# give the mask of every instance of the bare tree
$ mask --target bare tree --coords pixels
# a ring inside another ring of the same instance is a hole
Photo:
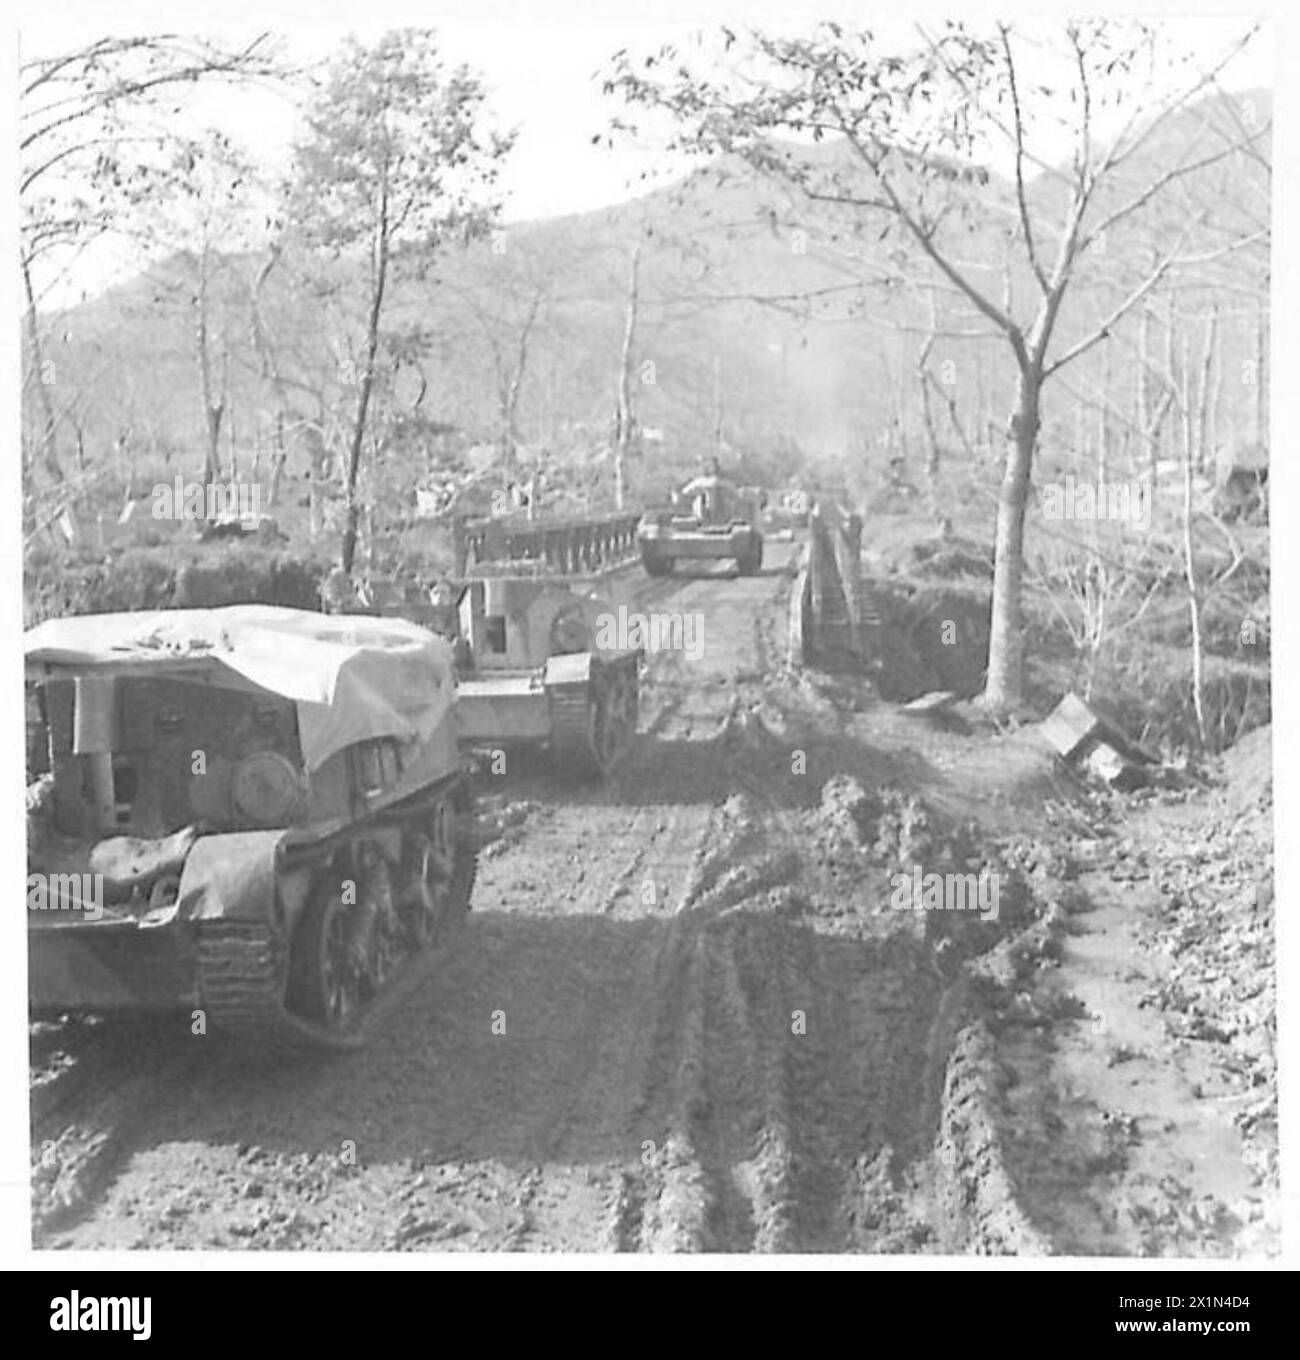
[[[1219,73],[1253,35],[1251,31],[1206,69],[1167,93],[1154,93],[1135,73],[1158,55],[1156,33],[1146,25],[1089,20],[1063,26],[1052,84],[1028,82],[1024,46],[1009,24],[978,30],[955,21],[909,50],[885,50],[871,34],[828,23],[806,38],[751,34],[738,73],[701,73],[678,48],[614,57],[605,87],[632,107],[666,111],[683,124],[678,149],[729,156],[796,191],[807,201],[871,225],[900,279],[916,259],[999,338],[1013,365],[1015,387],[997,516],[991,634],[984,702],[995,712],[1018,708],[1022,692],[1021,593],[1025,513],[1048,380],[1109,337],[1115,327],[1171,273],[1238,249],[1267,232],[1241,234],[1208,250],[1192,250],[1194,219],[1162,249],[1151,268],[1124,279],[1110,240],[1183,179],[1265,144],[1267,125],[1208,138],[1193,101],[1216,92]],[[1099,318],[1063,326],[1067,300],[1104,255],[1114,297]],[[1008,260],[1000,281],[966,255],[976,224],[1001,232]],[[975,158],[989,146],[1005,147],[1013,170],[1008,184],[994,183]],[[1039,134],[1064,130],[1073,144],[1067,165],[1038,146]],[[1158,168],[1133,180],[1147,153],[1166,135],[1178,143],[1163,149]],[[1098,116],[1103,106],[1122,121],[1104,144]],[[828,155],[808,155],[808,140],[831,143]],[[723,30],[724,52],[738,40]],[[1176,122],[1187,112],[1191,129]]]
[[[514,257],[520,254],[518,247],[510,247],[502,234],[499,251],[494,249],[492,277],[487,284],[473,276],[467,286],[443,282],[442,288],[452,293],[458,308],[464,308],[486,347],[492,373],[501,479],[506,487],[516,478],[516,457],[520,439],[520,404],[536,329],[551,295],[553,283],[539,262],[526,258],[516,264]]]
[[[481,127],[485,92],[476,77],[463,67],[447,70],[430,31],[391,31],[370,48],[350,39],[325,75],[308,116],[309,135],[296,151],[293,219],[301,223],[307,241],[337,255],[365,251],[364,291],[366,316],[356,379],[357,397],[348,443],[344,485],[346,518],[341,553],[342,570],[351,573],[359,532],[358,479],[367,438],[385,308],[394,269],[405,261],[423,268],[432,252],[450,239],[462,240],[485,229],[496,209],[486,198],[510,141]]]
[[[234,293],[244,288],[237,269],[237,256],[253,247],[262,224],[254,206],[259,194],[252,165],[225,135],[215,131],[178,141],[174,153],[182,189],[131,233],[144,254],[164,257],[157,278],[156,302],[170,301],[190,314],[203,454],[200,476],[204,485],[212,483],[222,476],[221,442],[224,433],[233,442],[234,433],[230,378],[230,323],[234,313]]]
[[[59,421],[51,395],[53,383],[38,314],[44,294],[92,240],[120,229],[143,207],[154,208],[162,195],[174,194],[185,180],[177,171],[175,109],[198,81],[277,78],[283,73],[266,33],[240,46],[228,47],[199,38],[164,33],[98,38],[79,47],[21,59],[19,76],[20,259],[29,365],[43,413],[39,455],[50,480],[57,484],[63,475],[57,446]]]

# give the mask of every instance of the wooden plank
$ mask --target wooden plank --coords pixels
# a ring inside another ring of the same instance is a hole
[[[1104,724],[1077,694],[1070,692],[1060,702],[1057,707],[1040,726],[1043,735],[1051,746],[1065,759],[1071,759],[1089,742],[1101,737]]]
[[[912,716],[927,716],[938,712],[949,707],[955,702],[956,696],[952,691],[932,691],[917,698],[902,706],[899,712]]]

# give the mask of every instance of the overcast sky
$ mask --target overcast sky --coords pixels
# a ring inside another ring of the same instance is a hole
[[[63,51],[105,31],[190,30],[232,40],[270,27],[284,35],[289,56],[304,62],[325,56],[349,31],[366,40],[388,27],[405,24],[437,28],[449,59],[465,62],[483,75],[491,93],[491,106],[501,126],[518,128],[519,140],[503,175],[507,218],[516,220],[562,214],[612,204],[644,191],[643,173],[668,174],[674,168],[652,149],[624,145],[612,150],[591,144],[616,110],[592,78],[618,48],[648,49],[723,21],[786,30],[805,28],[818,18],[839,18],[908,41],[916,17],[974,13],[970,5],[909,3],[905,21],[891,5],[877,16],[870,6],[800,0],[695,0],[603,0],[442,0],[421,5],[378,0],[363,6],[329,1],[204,6],[119,0],[111,7],[70,0],[49,0],[36,11],[41,22],[24,25],[21,40],[24,56]],[[196,97],[196,122],[219,126],[269,166],[284,165],[297,126],[295,109],[281,96],[212,88]],[[1210,57],[1242,33],[1248,20],[1242,15],[1196,19],[1177,19],[1178,36]],[[1237,62],[1226,83],[1236,89],[1273,85],[1274,45],[1264,39]],[[86,264],[77,291],[97,289],[116,268],[104,257]],[[1136,7],[1145,15],[1178,9],[1148,2]],[[1014,17],[1016,6],[1003,3],[995,12]]]

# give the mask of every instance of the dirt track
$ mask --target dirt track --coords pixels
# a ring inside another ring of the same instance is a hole
[[[778,560],[761,578],[647,580],[629,573],[614,590],[641,607],[704,614],[702,658],[661,651],[650,659],[637,753],[606,788],[556,786],[540,762],[483,782],[486,845],[470,920],[453,948],[407,979],[369,1048],[357,1056],[289,1067],[260,1064],[209,1039],[121,1026],[42,1030],[33,1036],[34,1232],[38,1246],[275,1249],[874,1251],[1047,1250],[1022,1217],[999,1163],[976,1051],[953,1053],[969,987],[920,916],[886,910],[889,856],[877,853],[884,822],[863,822],[862,787],[921,787],[936,810],[968,800],[971,768],[955,773],[945,747],[885,727],[870,745],[837,699],[784,669],[786,574]],[[1040,805],[1043,758],[1012,745],[997,754],[999,792],[980,809],[990,830],[1017,823],[1020,788]]]

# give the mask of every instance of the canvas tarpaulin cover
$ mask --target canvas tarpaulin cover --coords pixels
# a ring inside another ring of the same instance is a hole
[[[204,660],[223,666],[262,688],[296,702],[303,756],[308,770],[314,770],[338,750],[361,740],[386,736],[426,742],[453,709],[455,692],[450,644],[406,620],[355,615],[327,615],[264,605],[237,605],[220,608],[86,615],[48,620],[26,633],[26,662],[73,669],[106,665],[162,669],[182,660]]]

